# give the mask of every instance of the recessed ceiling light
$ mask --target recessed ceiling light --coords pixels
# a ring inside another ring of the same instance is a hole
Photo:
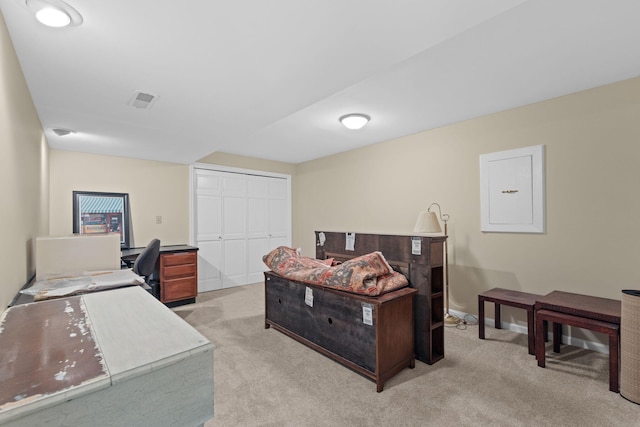
[[[26,4],[35,15],[36,19],[43,24],[52,27],[62,27],[80,25],[83,21],[82,16],[72,7],[62,0],[26,0]]]
[[[36,12],[36,17],[38,21],[45,25],[53,27],[64,27],[70,24],[71,20],[70,16],[63,11],[52,7],[46,7]]]
[[[370,117],[364,114],[354,113],[352,114],[348,114],[343,116],[339,118],[339,121],[347,128],[352,130],[356,130],[360,129],[367,124],[370,119]]]

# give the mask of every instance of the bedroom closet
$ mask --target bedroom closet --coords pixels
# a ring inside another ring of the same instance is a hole
[[[251,171],[235,170],[216,170],[205,167],[193,167],[192,232],[194,244],[198,247],[198,291],[203,292],[264,281],[263,272],[267,270],[261,257],[279,245],[291,245],[291,188],[289,175],[274,174]]]

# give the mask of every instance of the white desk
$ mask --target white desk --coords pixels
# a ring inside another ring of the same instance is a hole
[[[0,425],[12,427],[42,425],[54,426],[201,425],[213,416],[213,344],[140,287],[135,286],[79,296],[16,306],[7,310],[0,319]]]

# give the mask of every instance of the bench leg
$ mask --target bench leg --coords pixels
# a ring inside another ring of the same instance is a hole
[[[496,303],[495,304],[495,328],[498,329],[502,329],[501,326],[501,313],[500,304]]]
[[[545,366],[545,341],[544,334],[546,330],[546,321],[542,320],[540,316],[536,315],[535,318],[535,352],[538,366],[544,368]]]
[[[619,392],[619,336],[617,332],[609,334],[609,379],[610,385],[609,389],[613,392]]]
[[[559,323],[552,322],[553,334],[553,351],[556,353],[560,353],[560,349],[562,336],[562,325],[563,324]]]
[[[485,312],[484,308],[485,308],[484,300],[485,299],[480,296],[478,298],[478,318],[479,316],[478,323],[479,339],[485,339]]]
[[[534,331],[535,327],[534,314],[533,308],[527,310],[527,315],[528,337],[528,353],[531,355],[535,355],[535,335]]]

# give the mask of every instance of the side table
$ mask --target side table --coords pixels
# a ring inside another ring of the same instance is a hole
[[[495,306],[495,329],[501,329],[501,311],[500,306],[505,305],[517,308],[525,309],[527,313],[528,341],[528,351],[530,355],[535,355],[535,334],[534,307],[536,300],[542,296],[534,294],[499,288],[494,288],[478,295],[479,335],[479,339],[485,339],[485,318],[484,301],[493,302]]]
[[[606,334],[609,336],[609,390],[615,392],[619,392],[619,336],[621,312],[621,301],[560,291],[554,291],[538,299],[535,306],[536,326],[536,357],[539,367],[546,367],[543,324],[548,321],[553,322],[553,349],[556,353],[560,352],[560,344],[562,332],[562,324],[565,324]]]

